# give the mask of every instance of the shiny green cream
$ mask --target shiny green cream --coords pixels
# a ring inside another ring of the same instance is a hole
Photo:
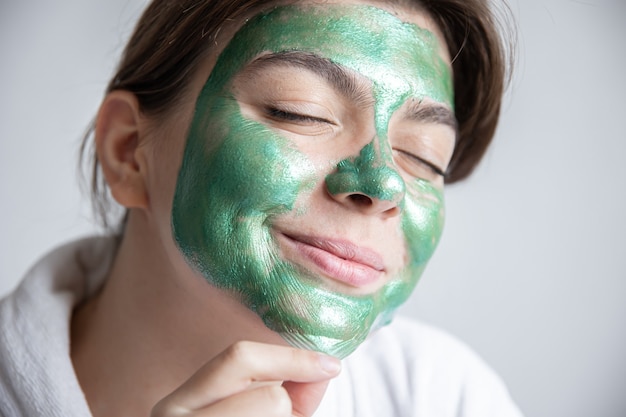
[[[277,7],[253,18],[240,29],[221,54],[198,99],[179,174],[173,205],[172,222],[175,239],[186,260],[212,284],[233,293],[248,307],[258,314],[269,328],[277,332],[293,345],[345,357],[364,341],[370,331],[390,321],[393,312],[409,296],[436,246],[443,228],[443,198],[439,188],[422,179],[407,181],[395,171],[387,141],[389,121],[394,112],[408,100],[430,99],[451,107],[453,99],[449,70],[438,54],[437,43],[433,34],[375,7],[353,5],[293,6]],[[376,138],[351,158],[332,162],[334,168],[324,174],[284,136],[262,123],[243,116],[232,90],[232,79],[260,54],[301,51],[318,55],[371,80],[374,101]],[[271,233],[274,220],[280,215],[303,209],[297,205],[298,197],[310,193],[321,180],[331,193],[358,192],[397,202],[402,209],[402,231],[406,239],[407,263],[404,269],[376,293],[359,296],[349,296],[329,289],[320,277],[284,259],[278,244]]]

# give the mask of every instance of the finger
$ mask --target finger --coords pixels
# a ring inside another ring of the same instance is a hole
[[[203,417],[221,417],[228,416],[257,417],[261,415],[269,417],[291,417],[292,404],[286,390],[280,386],[267,386],[260,388],[243,392],[226,398],[209,407],[210,413]]]
[[[291,417],[292,404],[289,396],[284,388],[278,385],[272,385],[242,392],[220,400],[201,409],[194,410],[181,408],[172,404],[159,403],[152,412],[151,417],[226,417],[230,416],[235,417],[255,417],[262,415],[265,417]]]
[[[295,417],[311,417],[318,407],[325,393],[329,383],[327,379],[326,381],[311,383],[299,383],[288,381],[282,384],[291,399],[292,407],[292,415]]]
[[[255,381],[276,381],[317,382],[329,379],[337,375],[340,370],[340,362],[336,359],[314,352],[287,347],[250,342],[237,342],[204,366],[184,384],[170,396],[170,401],[192,409],[198,409],[217,401],[248,389]]]

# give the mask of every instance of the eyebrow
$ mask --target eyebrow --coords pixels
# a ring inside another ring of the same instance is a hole
[[[313,53],[301,51],[281,51],[283,52],[263,54],[255,59],[245,68],[244,72],[253,71],[266,65],[284,65],[298,67],[311,71],[327,81],[345,97],[360,104],[369,105],[374,104],[370,86],[361,81],[356,75],[328,59]],[[420,100],[411,100],[404,112],[406,119],[418,122],[445,125],[451,127],[458,135],[458,123],[454,112],[446,106],[436,103],[431,103]]]
[[[446,125],[452,128],[458,134],[458,122],[454,113],[449,107],[436,103],[430,103],[419,100],[412,100],[408,105],[405,111],[406,117],[410,120],[425,123]]]

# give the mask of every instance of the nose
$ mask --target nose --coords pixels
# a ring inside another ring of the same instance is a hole
[[[401,212],[405,194],[405,184],[398,172],[386,164],[383,157],[378,156],[374,147],[374,141],[362,148],[358,157],[343,160],[338,163],[335,171],[327,176],[325,181],[327,190],[333,199],[350,208],[365,214],[382,214],[386,217],[397,215]]]

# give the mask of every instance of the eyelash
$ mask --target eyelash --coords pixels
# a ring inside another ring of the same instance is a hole
[[[302,122],[322,123],[329,124],[333,124],[331,121],[321,118],[289,112],[275,108],[267,108],[267,114],[272,118],[285,121]]]
[[[429,161],[417,156],[402,150],[396,150],[399,152],[415,160],[429,168],[432,172],[444,178],[447,176],[447,172],[443,170],[433,163]]]

